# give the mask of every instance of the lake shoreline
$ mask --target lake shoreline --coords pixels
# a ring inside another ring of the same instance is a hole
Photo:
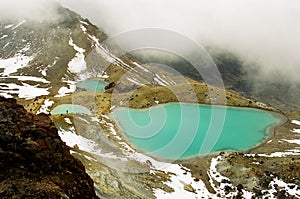
[[[214,155],[224,151],[229,152],[227,151],[246,153],[256,148],[261,146],[274,136],[274,129],[279,126],[283,125],[287,120],[287,118],[283,115],[282,114],[269,111],[266,111],[272,115],[272,116],[276,121],[273,125],[265,127],[264,134],[265,137],[254,146],[248,149],[242,150],[233,150],[235,149],[222,150],[214,151],[203,154],[201,154],[193,155],[189,157],[180,157],[180,160],[184,160],[191,159],[196,157],[200,157]],[[214,110],[214,108],[221,109],[225,110],[225,113],[224,118],[226,114],[227,108],[231,108],[228,110],[241,111],[245,111],[245,108],[241,107],[237,107],[217,105],[209,105],[197,104],[172,102],[172,103],[161,104],[154,106],[148,108],[149,111],[157,109],[161,106],[168,105],[176,105],[181,104],[178,106],[182,108],[181,105],[190,105],[194,106],[198,105],[202,107],[198,107],[200,108],[203,107],[208,108],[213,106],[212,110]],[[131,110],[137,111],[137,113],[141,110],[141,113],[147,109],[139,109],[132,108],[118,107],[109,115],[113,118],[117,125],[118,129],[122,132],[124,132],[124,127],[117,120],[113,115],[114,115],[114,111],[122,111],[120,110],[126,111],[126,109]],[[126,142],[137,151],[144,153],[146,152],[137,147],[133,146],[132,142],[126,135],[122,133],[125,138]],[[145,153],[150,156],[161,161],[172,161],[175,159],[171,158],[166,158],[158,157],[155,155]],[[265,110],[255,109],[251,109],[254,111],[258,111],[257,113],[262,112],[260,113],[266,112]]]

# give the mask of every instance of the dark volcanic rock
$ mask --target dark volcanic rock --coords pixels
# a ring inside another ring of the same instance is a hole
[[[105,90],[111,89],[111,88],[115,87],[115,83],[113,82],[109,83],[109,84],[105,86]]]
[[[92,179],[86,174],[85,169],[82,163],[71,155],[68,147],[61,141],[56,128],[48,116],[44,114],[34,115],[28,112],[13,99],[6,99],[0,96],[0,190],[0,198],[98,198],[95,193]]]

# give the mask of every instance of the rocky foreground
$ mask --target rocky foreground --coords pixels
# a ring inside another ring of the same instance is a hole
[[[65,143],[61,141],[56,128],[48,116],[44,114],[34,115],[28,112],[13,99],[6,99],[0,96],[0,190],[0,198],[98,198],[95,193],[92,179],[88,176],[82,163],[71,155],[69,148]]]

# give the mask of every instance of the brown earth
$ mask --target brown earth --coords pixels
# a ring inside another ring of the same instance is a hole
[[[71,155],[69,148],[65,143],[61,141],[56,128],[48,116],[44,114],[34,115],[28,112],[13,99],[6,99],[0,96],[0,190],[0,198],[97,198],[93,185],[93,180],[88,176],[82,163]]]

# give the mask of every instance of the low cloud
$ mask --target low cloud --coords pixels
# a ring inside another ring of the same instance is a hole
[[[225,0],[124,0],[57,0],[60,4],[77,12],[83,16],[89,19],[108,34],[113,35],[132,30],[149,27],[160,28],[172,30],[191,38],[201,44],[213,46],[231,51],[248,61],[258,63],[260,78],[266,78],[274,74],[279,74],[283,76],[288,80],[300,82],[300,36],[300,5],[297,0]],[[54,19],[56,16],[56,4],[54,0],[14,0],[6,1],[2,0],[0,3],[0,19],[13,19],[26,18],[34,20],[49,19]]]
[[[0,3],[0,18],[3,20],[17,20],[22,19],[39,20],[44,19],[51,20],[56,17],[56,10],[57,4],[58,3],[53,0],[11,0],[5,1],[7,0],[1,0]]]
[[[231,51],[248,61],[260,64],[259,73],[263,79],[273,73],[279,73],[290,80],[299,81],[300,67],[300,11],[300,5],[297,0],[246,0],[242,1],[238,0],[161,0],[74,0],[58,0],[65,6],[78,12],[83,16],[88,18],[110,35],[114,35],[127,31],[148,27],[163,28],[176,31],[189,37],[203,45],[211,45]]]

